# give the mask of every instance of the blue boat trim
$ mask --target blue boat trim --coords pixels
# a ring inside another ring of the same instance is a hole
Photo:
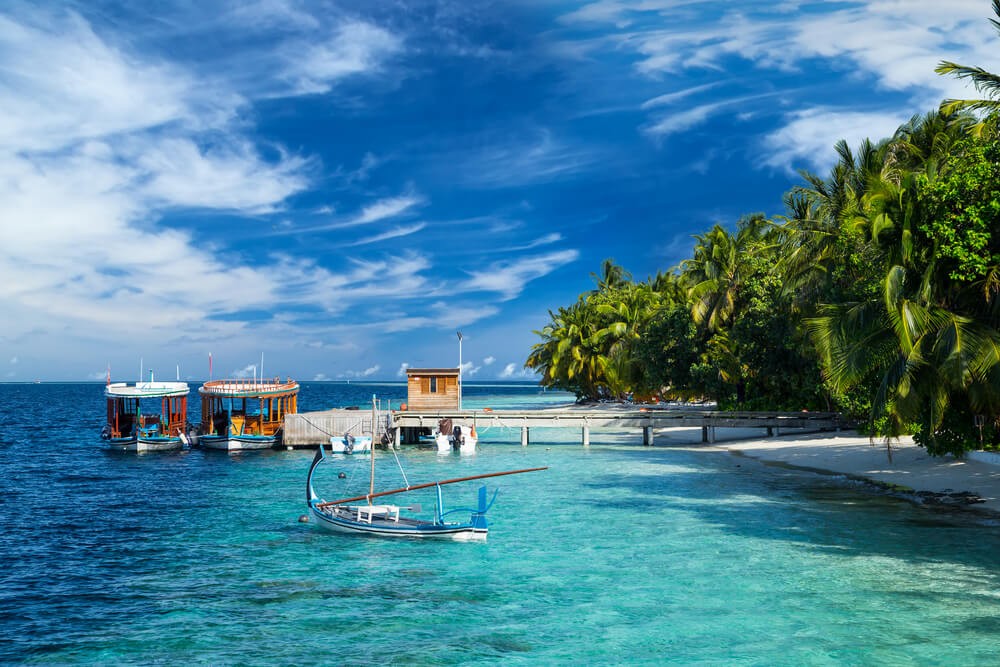
[[[438,497],[434,520],[423,520],[399,516],[399,508],[395,506],[384,506],[370,505],[326,504],[316,493],[313,486],[313,476],[317,467],[327,459],[322,445],[317,451],[309,470],[306,493],[307,503],[313,517],[322,527],[336,532],[375,536],[410,537],[439,537],[452,539],[485,540],[488,533],[488,523],[485,515],[493,503],[487,501],[487,490],[485,486],[479,489],[479,500],[477,508],[460,508],[444,511],[440,485],[435,485]],[[470,512],[470,519],[465,522],[444,521],[447,515],[459,512]],[[364,507],[370,507],[372,511],[365,512]],[[494,502],[498,491],[493,497]]]

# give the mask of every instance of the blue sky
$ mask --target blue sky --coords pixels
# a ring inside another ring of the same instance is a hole
[[[408,366],[456,366],[459,329],[467,379],[523,378],[526,355],[552,310],[588,290],[603,258],[612,257],[639,279],[673,267],[691,253],[692,235],[752,212],[780,215],[782,194],[798,181],[796,169],[826,172],[837,140],[885,137],[910,116],[933,109],[943,97],[972,95],[962,84],[933,74],[939,59],[998,68],[989,0],[831,2],[686,0],[339,2],[18,3],[0,9],[0,372],[3,381],[100,379],[133,380],[141,363],[163,377],[203,378],[212,352],[215,375],[252,374],[263,353],[266,373],[312,379],[395,379]]]

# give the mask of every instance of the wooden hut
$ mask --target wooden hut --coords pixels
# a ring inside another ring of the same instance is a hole
[[[460,405],[459,368],[407,368],[407,409],[417,411],[456,410]]]

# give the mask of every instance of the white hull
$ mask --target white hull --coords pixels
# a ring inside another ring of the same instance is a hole
[[[435,435],[435,441],[439,452],[450,452],[454,450],[454,437],[450,435],[440,434]],[[474,453],[477,445],[477,439],[468,435],[464,435],[464,441],[458,449],[462,454]]]
[[[271,449],[276,445],[277,439],[272,437],[264,438],[249,438],[229,437],[207,436],[203,435],[199,437],[198,445],[210,449],[224,451],[233,451],[254,450]]]
[[[368,437],[357,437],[350,448],[344,443],[343,438],[331,437],[330,442],[330,446],[331,452],[343,454],[351,453],[355,454],[360,453],[369,453],[371,450],[372,439]]]
[[[320,526],[329,531],[342,534],[346,534],[391,537],[430,538],[466,542],[486,542],[489,530],[482,528],[473,528],[467,525],[457,525],[453,527],[439,526],[409,527],[399,524],[391,526],[375,521],[371,524],[349,521],[339,522],[320,510],[313,508],[312,515]]]
[[[183,443],[180,438],[158,439],[153,440],[140,438],[134,438],[130,439],[113,439],[108,441],[108,448],[115,451],[135,453],[139,453],[155,451],[169,451],[181,449],[183,447]]]

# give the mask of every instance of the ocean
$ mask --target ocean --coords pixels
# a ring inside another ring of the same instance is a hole
[[[523,449],[516,429],[482,428],[479,451],[470,457],[405,447],[398,458],[410,483],[541,465],[548,471],[485,480],[501,492],[490,513],[490,534],[487,543],[387,540],[331,534],[298,519],[305,513],[305,477],[314,452],[274,450],[233,455],[197,449],[146,455],[109,453],[98,436],[104,421],[103,384],[0,384],[0,663],[450,665],[466,664],[757,665],[1000,665],[1000,525],[970,512],[919,507],[842,478],[771,466],[718,451],[641,444],[641,433],[625,440],[593,429],[589,449],[579,445],[579,434],[540,429]],[[371,398],[405,400],[404,383],[303,383],[300,410],[369,404]],[[526,384],[465,384],[466,408],[554,406],[573,398]],[[356,482],[367,458],[335,460],[320,481],[336,497],[340,471]],[[446,486],[447,504],[472,505],[476,484]],[[380,478],[390,484],[401,474],[391,454],[377,454]],[[197,421],[196,383],[192,383],[190,421]]]

